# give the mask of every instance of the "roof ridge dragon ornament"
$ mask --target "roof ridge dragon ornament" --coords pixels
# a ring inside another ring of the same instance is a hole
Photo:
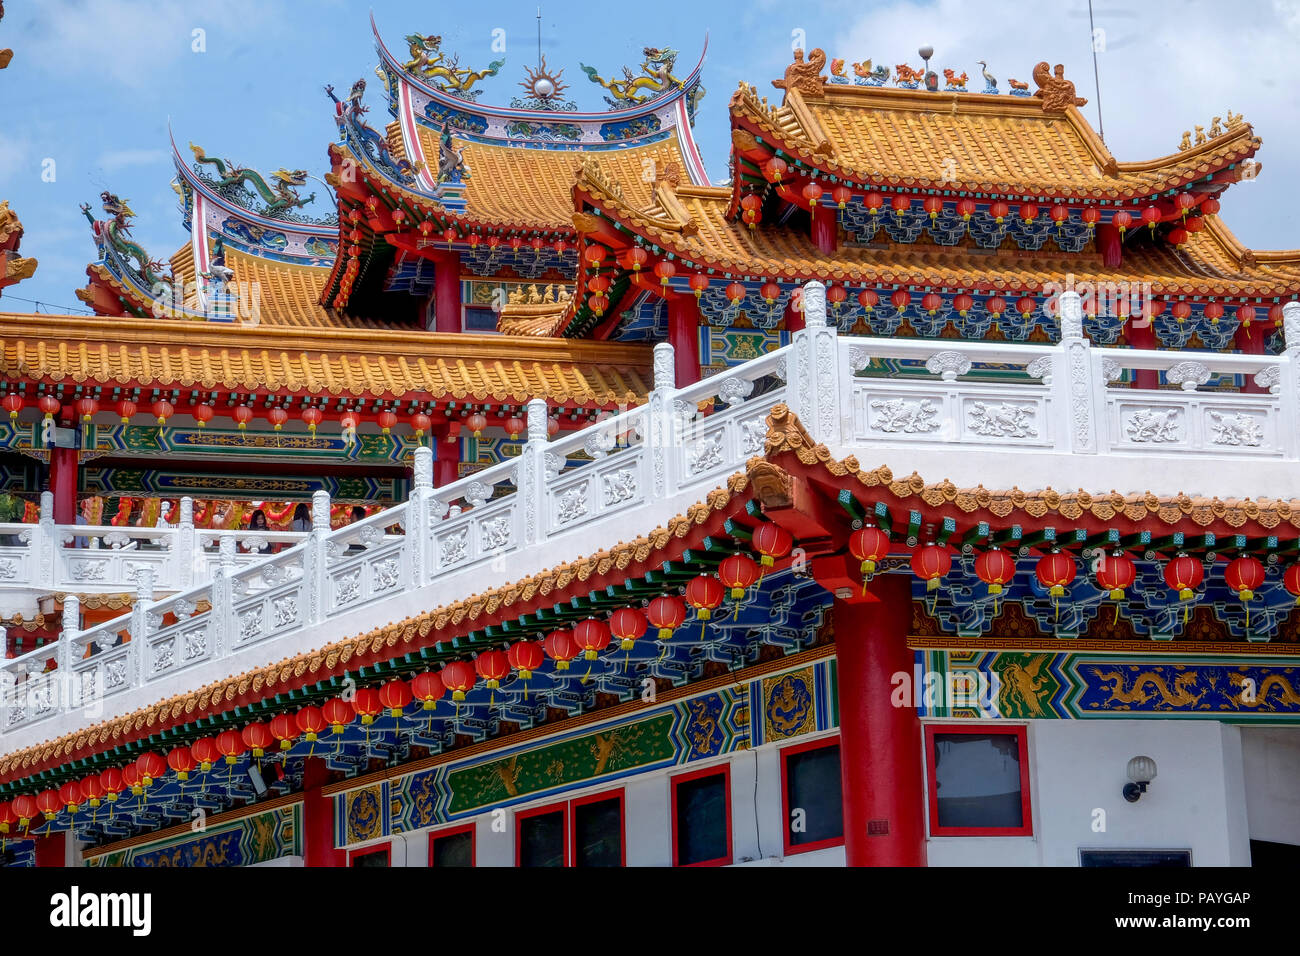
[[[389,148],[387,139],[362,119],[369,109],[361,102],[367,85],[362,77],[353,84],[345,100],[339,100],[332,85],[325,85],[324,90],[335,104],[336,120],[340,127],[354,134],[365,156],[382,169],[394,176],[404,185],[411,185],[420,167],[393,155]]]
[[[92,214],[88,203],[81,204],[80,209],[91,224],[93,234],[102,251],[110,250],[126,264],[130,259],[135,261],[134,272],[152,288],[160,283],[171,284],[170,266],[156,260],[152,260],[141,246],[130,239],[130,222],[135,216],[126,201],[108,191],[103,191],[100,197],[103,211],[109,215],[106,220],[96,220]]]
[[[611,107],[618,108],[643,104],[681,87],[683,82],[672,73],[679,52],[670,48],[644,47],[640,75],[634,74],[629,67],[623,66],[624,80],[606,79],[599,76],[595,68],[580,63],[580,67],[590,80],[606,89],[610,95],[604,98]]]
[[[258,171],[239,166],[231,161],[207,156],[203,148],[190,142],[189,147],[196,157],[195,169],[202,164],[214,165],[217,174],[212,183],[228,198],[246,205],[249,197],[246,187],[251,187],[266,203],[264,214],[273,218],[281,214],[309,204],[316,198],[314,192],[303,200],[295,189],[306,185],[308,174],[306,170],[288,170],[282,167],[270,174],[270,181]]]
[[[1042,100],[1042,107],[1045,112],[1063,112],[1071,106],[1078,107],[1086,105],[1088,99],[1077,96],[1074,83],[1064,79],[1064,68],[1062,64],[1057,64],[1053,73],[1047,61],[1041,61],[1033,69],[1032,76],[1039,89],[1033,95]]]
[[[411,59],[402,65],[405,70],[432,82],[433,86],[440,91],[467,100],[476,100],[482,90],[472,90],[473,85],[480,80],[496,75],[505,63],[505,59],[493,61],[485,70],[475,70],[459,67],[459,54],[452,54],[449,59],[441,48],[442,36],[411,34],[405,37]]]

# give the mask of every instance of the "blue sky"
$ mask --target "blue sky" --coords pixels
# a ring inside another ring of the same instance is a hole
[[[484,102],[507,103],[537,53],[537,2],[443,3],[375,0],[373,7],[341,0],[294,4],[280,0],[223,0],[221,4],[133,0],[9,0],[0,30],[0,47],[14,48],[14,61],[0,76],[6,112],[0,139],[0,190],[27,226],[22,252],[41,261],[36,277],[6,291],[0,309],[33,312],[32,298],[48,303],[43,312],[73,308],[93,247],[79,208],[106,188],[127,198],[138,217],[133,233],[154,258],[167,258],[187,239],[177,214],[167,133],[169,117],[182,150],[190,139],[214,154],[266,172],[282,166],[325,173],[327,145],[335,131],[323,83],[346,89],[359,75],[373,80],[376,60],[368,19],[371,8],[388,45],[401,49],[405,33],[439,33],[465,65],[481,67],[500,56],[491,49],[493,29],[506,30],[506,67],[484,85]],[[1038,59],[1064,63],[1097,123],[1087,0],[988,0],[755,2],[658,0],[652,4],[551,3],[542,3],[543,49],[582,108],[601,109],[601,91],[580,72],[580,60],[606,75],[638,62],[642,45],[673,46],[685,73],[710,36],[697,133],[711,177],[724,180],[729,141],[726,102],[741,79],[779,96],[768,84],[784,70],[795,38],[847,59],[919,65],[916,49],[927,42],[937,50],[932,65],[978,76],[982,58],[1005,87],[1008,76],[1026,80]],[[1300,71],[1292,54],[1300,34],[1300,0],[1094,0],[1097,27],[1105,33],[1099,62],[1106,142],[1121,161],[1150,159],[1176,151],[1182,131],[1231,110],[1243,113],[1264,141],[1260,179],[1233,187],[1224,203],[1223,216],[1249,248],[1300,248],[1295,218],[1300,161],[1294,117],[1300,112]],[[377,126],[388,121],[373,81],[368,98]],[[203,30],[203,52],[194,52],[194,30]]]

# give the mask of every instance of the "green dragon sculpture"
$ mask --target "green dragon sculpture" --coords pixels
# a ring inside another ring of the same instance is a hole
[[[504,59],[491,62],[487,69],[477,71],[459,67],[459,54],[454,54],[448,59],[441,49],[442,38],[437,35],[410,34],[404,38],[408,45],[410,59],[403,65],[405,70],[431,80],[439,90],[463,98],[473,99],[480,91],[470,91],[474,84],[480,80],[496,75],[505,63]]]
[[[605,80],[597,74],[596,68],[580,64],[581,69],[591,80],[608,90],[611,96],[605,99],[615,108],[644,103],[682,85],[682,81],[672,73],[679,52],[669,48],[644,47],[643,52],[644,59],[641,65],[642,75],[635,75],[629,67],[623,66],[624,80]]]
[[[308,176],[307,171],[279,169],[271,174],[271,183],[257,171],[241,167],[231,162],[207,156],[203,148],[190,143],[189,147],[195,155],[197,164],[209,164],[215,167],[217,175],[215,183],[218,188],[245,186],[251,186],[266,204],[265,214],[272,217],[284,212],[307,205],[316,199],[314,192],[304,199],[300,198],[295,188],[305,186]]]
[[[150,288],[160,283],[170,284],[172,280],[168,266],[156,260],[152,260],[141,246],[130,239],[130,220],[136,216],[126,202],[114,194],[104,190],[100,197],[103,210],[110,217],[105,220],[96,220],[92,214],[88,203],[81,204],[80,209],[91,224],[93,234],[99,244],[108,246],[124,261],[134,260],[137,273]]]

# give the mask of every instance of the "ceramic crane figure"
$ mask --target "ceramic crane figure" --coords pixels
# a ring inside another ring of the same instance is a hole
[[[986,61],[976,61],[982,66],[982,75],[986,82],[986,88],[984,92],[989,93],[994,93],[998,92],[998,82],[988,69]]]

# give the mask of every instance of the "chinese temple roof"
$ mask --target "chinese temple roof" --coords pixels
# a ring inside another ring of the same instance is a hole
[[[524,346],[512,337],[345,329],[268,328],[210,323],[164,323],[141,319],[14,315],[0,313],[0,373],[7,378],[83,384],[163,386],[253,392],[387,397],[420,396],[523,401],[538,396],[554,402],[608,406],[640,403],[648,392],[649,350],[643,346],[529,340]]]

